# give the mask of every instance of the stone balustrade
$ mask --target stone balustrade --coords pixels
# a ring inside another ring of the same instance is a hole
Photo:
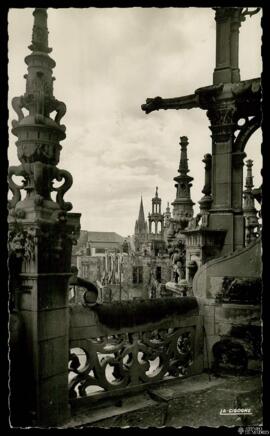
[[[158,300],[104,304],[88,307],[81,305],[70,306],[70,326],[69,337],[70,343],[69,380],[69,392],[71,405],[75,407],[91,400],[96,403],[98,399],[130,393],[140,390],[146,389],[153,384],[170,379],[185,377],[202,372],[203,368],[203,348],[202,319],[196,299],[191,296],[184,299],[174,298],[163,300]]]

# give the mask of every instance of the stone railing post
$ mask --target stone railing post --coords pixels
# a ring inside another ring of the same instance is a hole
[[[80,225],[80,214],[70,213],[73,205],[64,201],[63,196],[72,184],[72,176],[66,171],[57,167],[62,147],[59,142],[65,138],[65,126],[59,123],[66,111],[65,104],[54,98],[52,70],[56,64],[48,54],[52,50],[48,47],[47,10],[38,8],[34,10],[34,23],[32,39],[31,52],[25,59],[28,69],[26,80],[26,92],[22,96],[14,98],[12,102],[13,107],[18,116],[18,120],[12,122],[12,132],[18,139],[16,143],[20,165],[9,167],[9,186],[13,196],[9,204],[9,239],[10,275],[9,288],[11,305],[10,322],[10,347],[11,369],[10,392],[11,426],[24,426],[53,427],[61,424],[69,417],[68,386],[69,319],[68,306],[68,281],[71,274],[71,257],[72,245],[79,235]],[[23,176],[23,185],[16,185],[12,176]],[[53,187],[53,180],[64,181],[60,187]],[[56,201],[52,200],[51,195],[52,191],[56,192]],[[26,190],[26,197],[22,199],[21,190]],[[56,110],[56,115],[54,119],[49,114]],[[29,112],[26,116],[23,112],[23,108]]]

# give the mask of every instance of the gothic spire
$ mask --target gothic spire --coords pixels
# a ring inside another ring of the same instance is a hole
[[[135,234],[140,233],[144,234],[147,233],[147,224],[145,220],[144,209],[143,204],[143,200],[141,195],[141,200],[140,205],[138,219],[136,220],[135,227]]]
[[[143,200],[141,195],[140,209],[139,210],[138,222],[144,223],[145,221],[144,209],[143,204]]]
[[[134,239],[135,247],[136,251],[140,251],[147,240],[148,229],[147,228],[147,223],[145,220],[143,202],[142,195],[140,205],[138,218],[136,221],[135,226]]]

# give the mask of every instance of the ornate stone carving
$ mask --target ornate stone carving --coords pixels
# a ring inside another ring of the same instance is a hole
[[[10,167],[8,174],[9,186],[13,194],[13,197],[9,204],[10,209],[14,208],[21,199],[21,188],[27,191],[29,197],[33,198],[36,206],[41,206],[44,199],[52,201],[49,194],[53,191],[57,191],[56,202],[62,210],[67,211],[72,209],[72,204],[64,201],[63,196],[72,185],[73,181],[71,174],[68,171],[59,169],[53,165],[47,164],[38,161],[31,163],[24,163],[17,167]],[[24,178],[22,185],[18,185],[12,180],[13,175],[19,176],[23,176]],[[58,182],[64,179],[64,183],[58,188],[53,187],[53,181],[55,178]]]
[[[24,100],[23,96],[19,96],[21,97],[14,97],[11,102],[12,106],[14,110],[18,116],[18,121],[14,120],[12,122],[12,126],[15,127],[17,126],[20,121],[24,118],[24,114],[22,110],[23,107],[25,107],[24,104]]]
[[[146,98],[146,104],[141,105],[142,110],[147,114],[153,111],[161,109],[188,109],[200,106],[199,105],[198,96],[194,94],[186,96],[180,97],[163,99],[163,98],[159,96],[154,98]]]
[[[47,17],[47,12],[45,8],[36,8],[33,15],[34,15],[34,23],[32,37],[32,44],[28,47],[33,51],[38,51],[47,53],[51,52],[52,48],[48,48],[48,40]]]
[[[9,231],[8,238],[8,247],[9,255],[14,254],[16,257],[23,258],[27,261],[34,260],[35,258],[35,244],[34,235],[33,231],[29,230],[28,231],[22,228],[23,227],[16,226],[13,230]]]
[[[221,106],[209,108],[207,112],[207,115],[211,123],[210,128],[213,134],[213,138],[218,141],[227,141],[234,133],[237,127],[236,123],[237,119],[236,117],[237,115],[236,107],[232,105],[232,106],[225,104]]]
[[[26,177],[26,173],[24,170],[23,165],[19,165],[21,166],[13,166],[9,167],[8,172],[8,178],[9,188],[11,191],[13,195],[12,199],[8,201],[8,205],[9,209],[11,209],[15,207],[17,203],[21,200],[21,189],[23,189],[25,185],[25,179],[24,181],[21,185],[17,185],[12,179],[13,175],[18,176]]]

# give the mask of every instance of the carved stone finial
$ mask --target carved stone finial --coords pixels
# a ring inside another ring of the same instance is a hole
[[[257,237],[259,233],[259,226],[258,213],[255,207],[255,199],[252,190],[253,186],[253,178],[252,171],[253,161],[249,159],[246,162],[247,171],[245,189],[243,193],[243,213],[245,220],[245,239],[246,245],[253,241]]]
[[[66,211],[71,210],[72,205],[63,201],[63,195],[72,186],[72,176],[66,171],[57,168],[62,147],[59,142],[65,138],[65,126],[59,124],[67,109],[64,103],[56,100],[53,94],[53,81],[52,70],[55,66],[55,62],[48,54],[51,50],[48,46],[47,11],[42,8],[36,8],[33,13],[34,21],[31,50],[33,52],[24,59],[29,69],[25,76],[26,80],[26,89],[24,95],[13,98],[12,105],[19,118],[12,122],[13,127],[12,133],[19,138],[16,143],[18,158],[22,164],[17,167],[10,167],[8,175],[10,189],[13,193],[13,197],[9,204],[11,212],[18,208],[22,210],[25,206],[28,211],[31,204],[34,209],[45,207],[53,214],[58,210]],[[17,185],[13,180],[13,176],[23,176],[23,185]],[[53,184],[54,180],[60,181],[65,180],[61,187],[55,188]],[[22,188],[27,192],[26,198],[21,202],[21,192]],[[57,191],[56,202],[51,199],[51,191]],[[56,115],[53,120],[49,115],[56,110]],[[23,112],[24,108],[29,112],[26,116]]]
[[[181,149],[180,154],[180,161],[178,171],[179,175],[173,179],[178,183],[174,186],[177,188],[176,198],[172,204],[173,206],[173,216],[176,221],[180,226],[183,230],[188,224],[188,220],[192,218],[193,214],[193,207],[194,203],[191,199],[190,193],[190,189],[192,185],[191,182],[194,179],[188,175],[189,170],[188,165],[187,150],[188,142],[188,138],[185,136],[180,136],[180,145]]]
[[[200,211],[202,215],[208,212],[211,206],[212,200],[211,189],[212,191],[211,184],[212,160],[212,155],[210,154],[206,154],[205,156],[204,154],[204,159],[202,160],[205,164],[205,183],[202,192],[204,195],[199,202],[200,207]]]
[[[252,171],[253,161],[250,159],[249,158],[246,162],[247,172],[246,178],[246,182],[245,186],[247,190],[251,191],[254,185],[253,184],[253,178]]]
[[[187,153],[188,139],[186,136],[182,136],[181,138],[180,136],[180,142],[181,152],[179,168],[178,172],[182,175],[186,175],[189,172],[188,165]]]
[[[204,157],[203,161],[205,164],[205,184],[202,191],[205,195],[210,195],[211,193],[211,178],[212,160],[212,155],[208,153],[209,154],[205,154]]]
[[[52,49],[48,47],[48,32],[49,34],[47,27],[47,10],[44,8],[36,8],[33,13],[34,19],[34,23],[32,35],[32,43],[29,47],[30,50],[35,51],[47,53],[51,53]]]

